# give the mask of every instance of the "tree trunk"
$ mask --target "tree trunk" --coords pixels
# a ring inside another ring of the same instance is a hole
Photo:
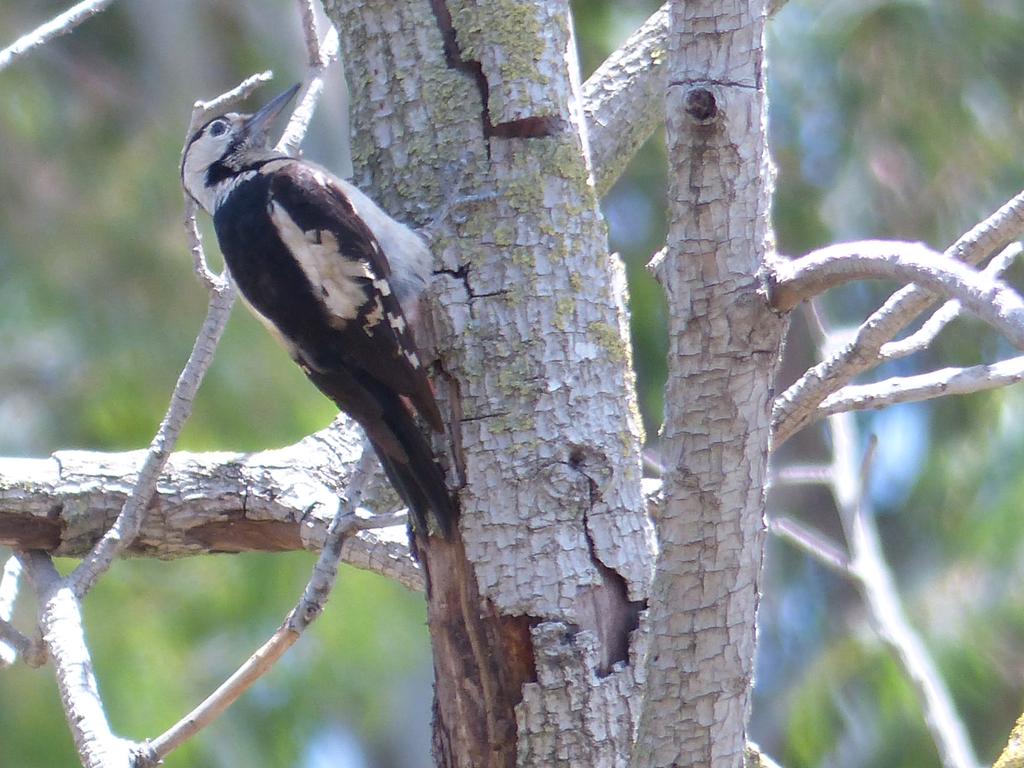
[[[421,224],[451,204],[433,239],[438,274],[429,311],[437,353],[434,378],[449,421],[449,477],[460,490],[461,522],[455,540],[421,546],[436,674],[434,740],[437,763],[446,766],[624,765],[632,744],[639,687],[636,651],[631,645],[651,576],[653,545],[640,488],[639,429],[624,308],[624,273],[609,251],[593,184],[579,99],[580,86],[568,2],[519,3],[367,0],[358,2],[327,2],[328,13],[339,29],[352,98],[353,152],[356,181],[392,213]],[[494,197],[466,205],[455,198],[483,191]]]
[[[670,342],[664,437],[666,503],[657,520],[660,549],[651,598],[647,686],[634,766],[742,766],[756,641],[755,625],[764,537],[764,506],[772,387],[786,323],[769,309],[757,275],[772,244],[768,216],[773,175],[767,150],[763,39],[765,7],[759,0],[676,0],[671,9],[667,135],[670,168],[668,253],[657,270],[669,303]]]

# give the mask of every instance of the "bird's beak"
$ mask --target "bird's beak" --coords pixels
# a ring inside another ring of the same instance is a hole
[[[295,84],[291,88],[275,97],[256,112],[247,118],[244,125],[244,130],[250,144],[266,144],[269,128],[273,121],[291,100],[300,88],[302,84]]]

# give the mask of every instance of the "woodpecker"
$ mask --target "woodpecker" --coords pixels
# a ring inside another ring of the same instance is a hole
[[[416,422],[416,414],[434,431],[443,431],[442,419],[410,326],[416,317],[419,296],[427,284],[433,259],[424,241],[409,228],[390,217],[357,188],[313,163],[276,151],[269,146],[269,126],[300,88],[297,84],[252,114],[227,113],[209,120],[189,138],[180,173],[185,190],[212,218],[224,260],[245,304],[282,344],[315,386],[362,426],[394,487],[407,505],[418,529],[426,532],[429,513],[444,536],[451,530],[454,514],[453,502],[428,441]]]

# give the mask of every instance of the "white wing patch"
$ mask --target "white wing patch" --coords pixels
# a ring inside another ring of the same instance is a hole
[[[375,298],[375,306],[373,310],[366,314],[363,326],[363,330],[367,335],[372,337],[375,328],[379,323],[384,313],[383,307],[379,296]]]
[[[330,315],[330,323],[339,329],[356,317],[367,298],[362,285],[353,278],[374,280],[375,276],[369,264],[362,260],[354,260],[341,253],[336,237],[328,230],[302,231],[283,207],[272,199],[268,207],[268,211],[282,240],[294,257],[315,290],[319,292]]]
[[[399,335],[403,334],[406,327],[405,319],[402,316],[393,314],[389,312],[387,315],[389,323],[394,330],[398,332]]]

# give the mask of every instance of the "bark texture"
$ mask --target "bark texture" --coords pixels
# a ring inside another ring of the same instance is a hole
[[[438,275],[430,313],[438,357],[434,377],[450,422],[450,478],[460,489],[460,541],[432,542],[419,553],[427,575],[428,610],[437,676],[434,748],[442,766],[623,765],[636,728],[630,701],[639,686],[629,644],[645,599],[652,565],[652,544],[640,487],[639,431],[624,314],[624,281],[621,266],[610,258],[587,157],[568,2],[337,1],[327,7],[341,34],[351,93],[355,179],[397,216],[424,224],[439,210],[445,219],[434,223]],[[460,205],[458,194],[493,193],[487,200]]]
[[[755,648],[755,624],[765,527],[763,517],[772,387],[785,322],[769,309],[757,276],[771,244],[768,217],[772,175],[766,144],[763,34],[766,8],[760,0],[676,0],[671,6],[667,135],[670,166],[668,252],[658,271],[669,301],[670,342],[664,440],[666,502],[657,519],[660,549],[650,605],[651,634],[647,665],[647,690],[633,765],[642,766],[742,766]]]
[[[165,467],[139,535],[128,549],[129,554],[165,558],[222,552],[290,551],[302,548],[319,549],[361,449],[362,439],[359,429],[343,416],[332,426],[286,448],[255,453],[174,453]],[[109,453],[62,450],[45,459],[0,459],[0,544],[22,551],[36,549],[58,556],[81,557],[103,535],[131,492],[146,452]],[[387,576],[413,589],[422,589],[422,574],[408,555],[406,530],[402,528],[362,532],[345,540],[343,561]],[[373,509],[391,504],[395,496],[382,478],[366,502]]]

